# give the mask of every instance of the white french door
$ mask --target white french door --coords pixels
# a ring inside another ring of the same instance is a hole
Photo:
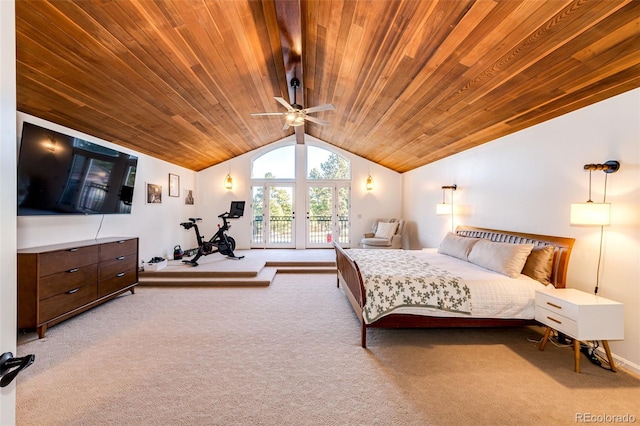
[[[344,247],[349,247],[350,243],[350,188],[349,183],[308,183],[307,188],[306,217],[306,248],[322,248],[331,247],[334,240]]]
[[[295,248],[295,184],[267,183],[263,185],[252,187],[252,233],[251,248]]]

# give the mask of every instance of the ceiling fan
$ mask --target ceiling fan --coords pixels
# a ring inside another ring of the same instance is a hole
[[[335,110],[334,104],[326,104],[314,107],[304,108],[300,105],[296,103],[296,90],[300,85],[300,81],[294,77],[291,81],[291,85],[294,89],[294,102],[291,104],[281,97],[274,97],[274,99],[284,106],[288,110],[285,112],[275,112],[253,113],[250,115],[255,116],[285,116],[285,123],[282,130],[287,130],[291,127],[300,126],[304,124],[305,120],[317,124],[325,126],[330,123],[307,114],[328,110]]]

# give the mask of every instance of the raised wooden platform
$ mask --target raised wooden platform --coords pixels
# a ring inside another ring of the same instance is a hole
[[[144,286],[268,286],[277,273],[336,273],[335,254],[332,249],[298,250],[259,249],[255,250],[236,250],[235,254],[239,256],[246,256],[242,259],[230,259],[217,253],[198,259],[199,266],[195,267],[177,260],[168,260],[168,266],[158,271],[147,271],[139,273],[139,285]]]

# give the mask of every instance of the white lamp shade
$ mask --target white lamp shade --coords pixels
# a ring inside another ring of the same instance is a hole
[[[589,202],[585,203],[575,203],[571,204],[570,225],[592,225],[599,226],[610,225],[610,203],[598,203]]]
[[[440,203],[436,205],[436,214],[439,215],[451,215],[452,213],[452,204]]]

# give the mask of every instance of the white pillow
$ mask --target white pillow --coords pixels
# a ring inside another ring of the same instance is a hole
[[[381,238],[390,239],[396,232],[398,225],[398,223],[379,222],[375,234],[375,238]]]
[[[442,241],[438,249],[438,253],[444,254],[467,261],[468,260],[468,256],[473,247],[479,240],[478,238],[466,237],[461,237],[449,232]]]
[[[483,238],[474,245],[468,257],[468,261],[482,267],[502,274],[514,278],[518,277],[521,273],[529,255],[534,247],[534,244],[518,244],[494,242]]]

